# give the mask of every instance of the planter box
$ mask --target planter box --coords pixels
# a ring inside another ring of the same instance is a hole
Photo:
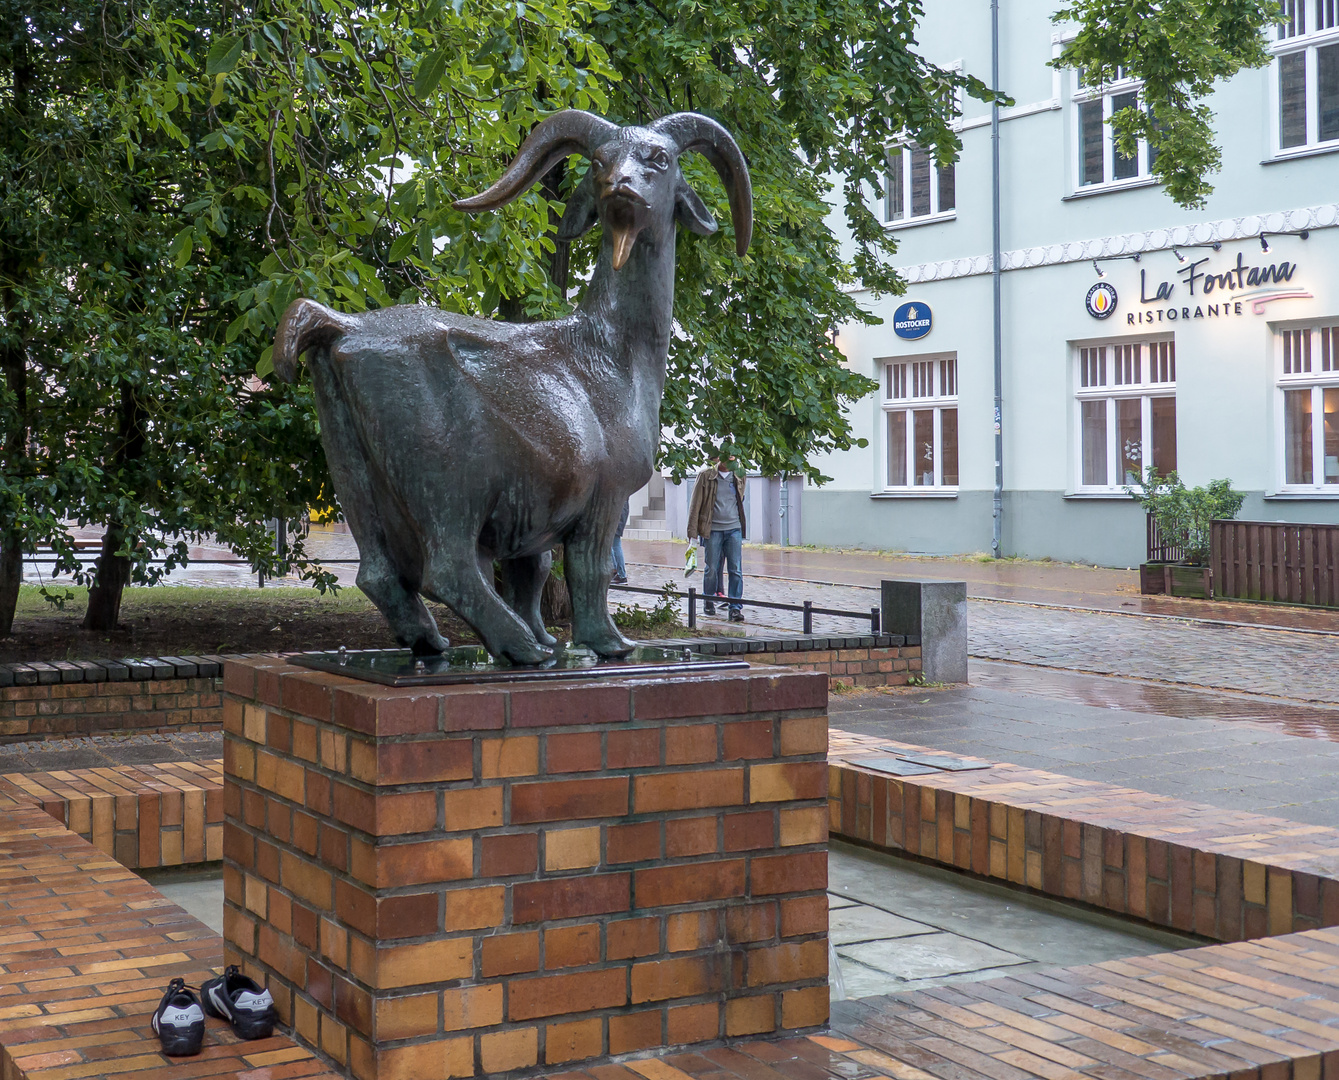
[[[1181,597],[1208,599],[1213,597],[1211,568],[1169,563],[1143,563],[1140,568],[1141,595],[1169,595]]]

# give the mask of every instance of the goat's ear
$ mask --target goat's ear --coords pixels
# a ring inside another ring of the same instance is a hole
[[[557,232],[557,239],[561,241],[574,241],[594,226],[598,220],[597,210],[593,179],[593,170],[588,170],[571,194],[566,204]]]
[[[699,235],[707,236],[716,232],[718,227],[713,217],[701,199],[681,176],[677,185],[675,205],[675,218],[684,227]]]

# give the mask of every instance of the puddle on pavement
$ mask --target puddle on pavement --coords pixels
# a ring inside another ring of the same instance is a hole
[[[1339,708],[1296,704],[1269,698],[1211,690],[1180,688],[1164,684],[1137,681],[1126,677],[1083,674],[1022,664],[971,659],[969,675],[971,685],[996,690],[1027,693],[1095,707],[1183,718],[1239,722],[1294,736],[1339,742]]]

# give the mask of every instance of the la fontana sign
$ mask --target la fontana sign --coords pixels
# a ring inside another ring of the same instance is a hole
[[[1147,270],[1140,269],[1140,309],[1126,312],[1127,325],[1133,326],[1198,319],[1232,318],[1248,314],[1263,315],[1269,302],[1292,298],[1311,298],[1311,293],[1291,284],[1298,265],[1288,261],[1263,265],[1248,265],[1242,252],[1237,252],[1235,264],[1214,269],[1209,257],[1189,262],[1178,271],[1179,280],[1150,282]]]

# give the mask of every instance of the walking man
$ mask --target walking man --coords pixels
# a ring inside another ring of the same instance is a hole
[[[734,470],[735,458],[722,450],[715,467],[711,466],[698,473],[688,516],[688,535],[701,538],[706,550],[706,565],[704,569],[704,593],[709,597],[720,592],[720,580],[723,562],[728,570],[729,619],[733,622],[744,622],[741,600],[743,591],[742,560],[742,541],[746,533],[742,485]],[[709,598],[704,601],[704,614],[715,614],[715,605]]]

